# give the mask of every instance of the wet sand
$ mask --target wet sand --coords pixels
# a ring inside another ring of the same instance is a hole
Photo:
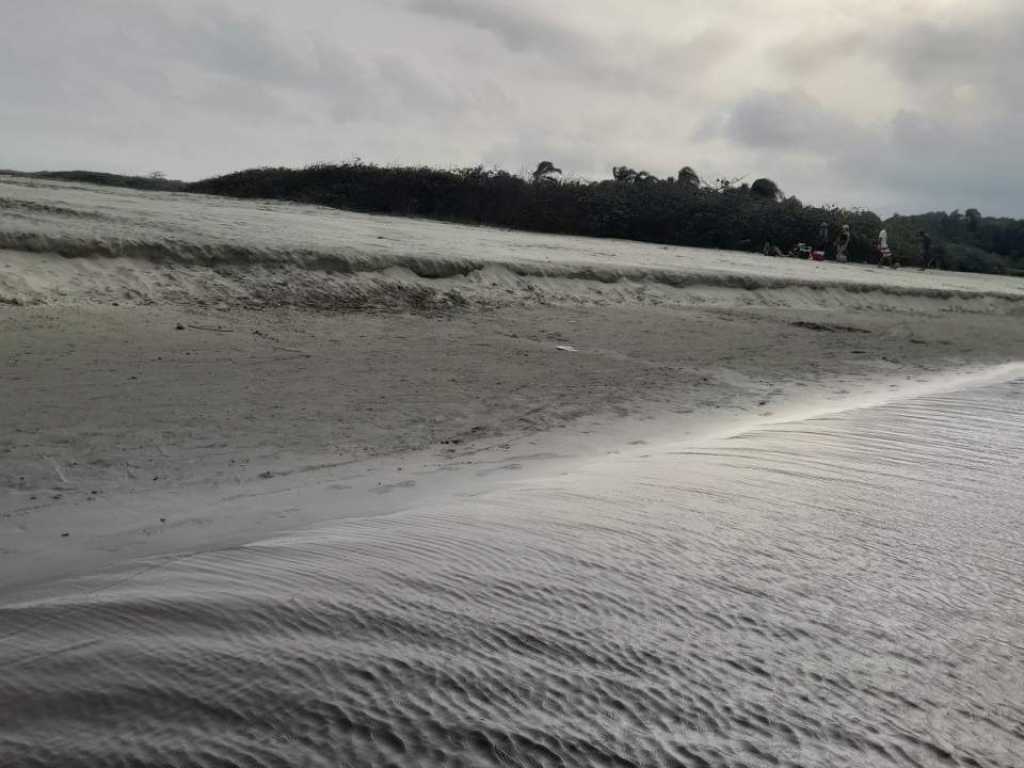
[[[391,512],[458,484],[464,488],[576,456],[606,452],[662,434],[681,436],[736,419],[763,418],[784,407],[819,401],[841,402],[873,388],[913,384],[951,369],[1011,362],[1024,354],[1024,329],[1006,316],[812,311],[787,309],[703,309],[641,305],[468,308],[429,313],[216,309],[192,307],[56,305],[0,308],[0,357],[3,361],[0,448],[0,583],[10,586],[95,568],[136,555],[226,545],[336,517]]]
[[[869,768],[953,765],[1006,768],[1024,751],[1024,687],[1018,661],[1024,638],[1024,572],[1014,566],[1022,549],[1020,447],[1024,442],[1024,365],[976,378],[944,381],[943,391],[903,393],[884,404],[796,419],[687,443],[656,441],[580,462],[567,472],[487,478],[488,488],[419,502],[405,513],[326,522],[314,530],[286,532],[239,547],[154,557],[0,598],[0,764],[31,768],[172,764],[214,768],[239,765],[380,766],[854,766]]]

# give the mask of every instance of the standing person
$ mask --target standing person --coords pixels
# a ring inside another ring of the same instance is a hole
[[[836,261],[843,263],[848,262],[848,250],[851,238],[850,228],[848,224],[844,224],[836,241]]]
[[[823,221],[819,227],[816,244],[816,249],[825,252],[829,244],[829,226],[827,222]]]
[[[924,230],[920,230],[918,234],[920,240],[922,271],[926,270],[933,266],[939,268],[932,249],[932,242],[930,237]]]
[[[895,264],[888,244],[887,235],[887,230],[884,228],[880,230],[878,237],[879,263],[879,267],[888,266],[895,268]]]

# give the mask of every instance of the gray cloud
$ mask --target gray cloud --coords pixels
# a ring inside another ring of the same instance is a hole
[[[943,20],[923,19],[881,35],[874,40],[873,50],[885,57],[897,73],[916,84],[940,81],[953,82],[973,78],[983,83],[999,82],[1003,74],[1017,78],[1021,68],[1014,65],[1019,54],[1024,26],[1024,8],[1008,4],[997,12],[969,19],[950,18]]]
[[[1024,120],[993,120],[983,128],[953,124],[916,111],[902,111],[885,121],[864,126],[798,92],[757,93],[740,101],[727,115],[704,125],[700,137],[707,142],[722,137],[734,145],[775,152],[775,166],[801,180],[803,188],[820,189],[818,199],[830,200],[828,188],[845,194],[846,202],[907,211],[906,201],[915,208],[944,209],[975,207],[994,212],[1012,211],[1011,205],[1021,200],[1021,181],[1024,176],[1024,153],[1005,151],[1024,126]]]
[[[870,34],[864,30],[840,31],[825,37],[809,37],[804,33],[787,39],[770,50],[769,54],[773,63],[779,66],[781,75],[797,80],[810,71],[820,71],[830,69],[838,62],[863,54],[870,40]]]
[[[585,80],[590,87],[602,90],[623,90],[661,96],[683,83],[698,78],[733,50],[734,39],[723,30],[704,31],[670,42],[623,29],[600,35],[575,29],[550,10],[543,16],[523,5],[511,5],[493,0],[413,0],[409,7],[417,13],[433,17],[486,33],[511,54],[528,55],[547,64],[541,69],[548,78]]]
[[[839,146],[858,140],[859,130],[851,121],[827,109],[805,93],[796,90],[779,93],[758,91],[740,100],[727,115],[703,126],[699,134],[710,138],[717,131],[733,142],[750,147],[799,152],[828,152]]]
[[[706,176],[768,175],[806,200],[903,209],[976,206],[995,212],[1024,214],[1024,150],[1017,149],[1024,78],[1019,42],[1024,36],[1024,8],[1009,0],[970,4],[946,0],[861,0],[854,4],[794,0],[644,1],[564,0],[556,6],[538,0],[294,0],[287,6],[272,0],[35,0],[11,4],[0,27],[0,165],[26,168],[88,166],[134,173],[160,168],[175,176],[196,177],[249,165],[304,163],[359,155],[372,161],[447,164],[494,163],[517,171],[549,158],[571,174],[605,178],[614,164],[629,164],[664,176],[689,163]]]
[[[584,37],[570,29],[562,27],[556,20],[536,18],[521,8],[491,3],[486,0],[414,0],[410,7],[417,12],[463,23],[488,32],[509,49],[516,52],[535,50],[545,53],[576,54],[587,49],[588,45]]]

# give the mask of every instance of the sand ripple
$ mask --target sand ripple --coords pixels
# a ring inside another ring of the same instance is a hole
[[[517,483],[437,509],[354,522],[236,549],[158,561],[58,586],[0,607],[0,766],[291,766],[386,765],[662,766],[1014,766],[1024,752],[1024,575],[1021,558],[1023,408],[1017,383],[769,428],[697,448],[679,446],[616,457],[565,477]]]

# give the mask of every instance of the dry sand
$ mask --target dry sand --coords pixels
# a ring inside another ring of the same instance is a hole
[[[0,591],[58,575],[84,572],[127,557],[234,545],[278,531],[343,516],[393,512],[454,491],[469,492],[523,471],[558,471],[559,463],[667,435],[677,437],[737,419],[759,418],[811,401],[844,402],[859,393],[927,380],[951,369],[1020,360],[1024,351],[1024,328],[1012,318],[974,313],[890,313],[772,308],[701,309],[640,304],[471,307],[426,313],[216,309],[181,306],[58,305],[0,308],[0,355],[4,396],[0,404]]]

